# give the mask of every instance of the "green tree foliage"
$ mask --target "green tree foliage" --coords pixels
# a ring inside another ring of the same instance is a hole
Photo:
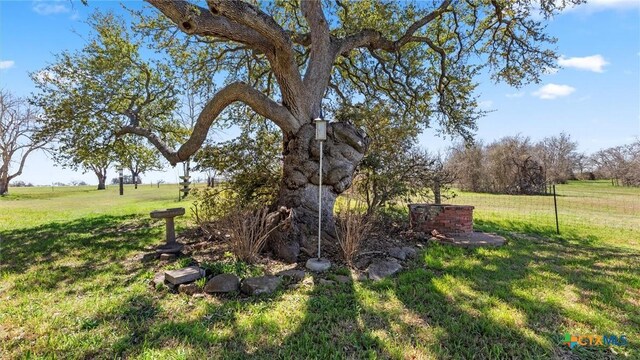
[[[441,190],[449,185],[453,181],[453,177],[444,166],[441,158],[417,147],[417,137],[421,129],[421,123],[414,117],[395,111],[381,103],[361,103],[354,107],[345,108],[338,112],[337,119],[340,121],[349,122],[364,129],[366,133],[371,134],[371,143],[367,153],[360,164],[356,179],[356,191],[363,198],[367,209],[369,215],[392,201],[401,200],[409,201],[412,197],[428,198],[433,196],[433,200],[439,203],[441,199]]]
[[[320,115],[322,99],[328,95],[344,106],[361,97],[390,102],[401,112],[427,125],[436,119],[444,132],[470,138],[477,118],[482,114],[477,107],[474,78],[480,71],[489,70],[493,79],[516,86],[538,80],[542,70],[554,66],[556,55],[546,46],[556,41],[544,33],[544,24],[538,19],[551,17],[555,12],[582,0],[550,1],[408,2],[364,0],[327,2],[301,2],[277,1],[254,4],[240,1],[208,1],[206,7],[184,1],[169,2],[150,0],[150,4],[160,11],[156,15],[138,11],[140,21],[136,29],[158,49],[168,52],[185,69],[196,75],[195,81],[208,84],[209,91],[218,90],[219,99],[209,98],[200,121],[202,127],[195,128],[191,140],[169,158],[171,162],[180,161],[197,151],[205,140],[207,130],[215,116],[234,121],[226,109],[240,103],[276,123],[286,133],[295,133],[301,125]],[[299,122],[294,124],[276,104],[259,97],[259,93],[278,100]],[[225,86],[219,89],[213,84],[214,74],[221,76]],[[149,136],[153,133],[133,127],[124,130]]]
[[[57,163],[76,169],[92,170],[99,178],[99,188],[103,188],[107,168],[116,161],[129,168],[135,175],[158,167],[158,155],[136,139],[130,136],[126,139],[117,139],[115,132],[126,124],[134,123],[159,131],[162,142],[175,143],[186,131],[171,116],[177,105],[176,93],[171,82],[164,81],[172,77],[172,70],[160,61],[143,59],[140,53],[140,43],[130,36],[123,21],[111,14],[96,13],[88,21],[94,32],[85,47],[75,52],[64,52],[58,55],[55,62],[42,70],[31,75],[39,91],[30,101],[43,109],[45,115],[42,119],[43,133],[54,136],[58,144],[54,158]]]
[[[132,179],[131,183],[133,183],[136,189],[139,183],[139,176],[147,171],[160,170],[162,166],[157,150],[141,142],[139,138],[129,135],[127,135],[120,138],[116,141],[117,157],[120,166],[129,170]]]
[[[206,145],[195,155],[196,170],[203,170],[214,169],[224,180],[223,187],[237,195],[236,200],[242,205],[271,203],[275,200],[282,174],[281,139],[277,133],[264,127],[252,132],[245,132],[237,138],[223,143]]]

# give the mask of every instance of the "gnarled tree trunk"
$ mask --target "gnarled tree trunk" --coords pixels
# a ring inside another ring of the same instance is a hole
[[[0,167],[0,196],[2,195],[6,195],[8,192],[9,180],[8,173],[8,169],[7,169],[3,166],[4,167]]]
[[[284,140],[284,174],[276,204],[292,210],[291,223],[282,229],[273,233],[270,239],[270,246],[278,257],[290,262],[296,261],[301,253],[314,258],[317,254],[318,206],[319,167],[319,143],[315,139],[315,126],[307,123],[293,136]],[[327,139],[323,145],[323,164],[322,231],[323,251],[332,249],[337,242],[333,212],[336,197],[351,186],[353,175],[369,144],[369,140],[363,132],[346,123],[330,123],[327,130]]]
[[[98,186],[97,190],[105,190],[106,188],[105,183],[106,185],[106,169],[103,171],[94,171],[98,179]]]

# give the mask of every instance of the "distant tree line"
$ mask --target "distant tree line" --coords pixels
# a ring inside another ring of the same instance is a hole
[[[594,178],[611,179],[613,186],[640,186],[640,138],[631,144],[613,147],[601,150],[597,152],[590,157],[590,164],[593,169],[594,174]]]
[[[123,184],[134,184],[134,177],[135,179],[135,184],[142,184],[142,178],[138,176],[127,175],[123,175]],[[113,185],[118,185],[120,180],[119,181],[119,177],[116,177],[112,178],[111,183]]]
[[[451,149],[446,165],[455,176],[457,187],[465,191],[511,194],[538,194],[547,192],[549,185],[565,183],[569,180],[582,179],[588,180],[603,179],[611,179],[614,186],[640,186],[640,139],[631,144],[604,149],[589,156],[577,151],[578,145],[566,132],[556,136],[552,136],[535,143],[528,137],[518,135],[505,137],[488,144],[477,142],[471,145],[459,144]]]
[[[21,180],[18,180],[11,183],[10,186],[15,187],[32,187],[35,186],[31,183],[30,182],[28,183]]]

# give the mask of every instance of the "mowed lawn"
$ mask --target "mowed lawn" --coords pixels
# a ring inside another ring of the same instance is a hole
[[[546,212],[538,213],[537,202],[547,204],[551,198],[464,194],[455,199],[476,206],[476,228],[501,232],[509,241],[503,248],[463,250],[439,245],[426,245],[415,262],[396,278],[375,282],[359,282],[329,286],[309,285],[294,289],[283,289],[270,296],[249,299],[237,295],[199,299],[152,290],[147,281],[164,266],[158,263],[144,264],[130,260],[147,246],[163,243],[163,223],[149,218],[149,210],[180,206],[190,207],[189,202],[177,202],[177,186],[165,185],[159,189],[146,185],[135,191],[128,186],[123,197],[117,195],[117,186],[100,192],[89,188],[53,188],[11,189],[12,195],[0,199],[0,359],[11,358],[275,358],[348,358],[483,359],[500,358],[565,359],[640,358],[640,204],[635,204],[640,190],[614,188],[604,183],[572,183],[561,187],[563,200],[577,205],[565,208],[566,225],[561,227],[561,235],[555,235],[555,221]],[[628,346],[568,348],[563,342],[565,333],[580,335],[626,335]],[[188,215],[176,221],[179,230],[192,225]],[[594,194],[605,192],[618,195],[601,197],[592,207]]]

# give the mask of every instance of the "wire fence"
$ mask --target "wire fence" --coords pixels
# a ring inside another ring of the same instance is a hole
[[[504,195],[455,191],[456,196],[446,201],[447,203],[474,206],[474,219],[477,227],[492,225],[513,230],[532,231],[551,233],[572,231],[576,229],[591,230],[595,232],[614,231],[631,236],[638,236],[635,240],[640,241],[640,188],[613,186],[607,181],[586,182],[582,181],[555,185],[555,204],[553,193],[546,195]]]

